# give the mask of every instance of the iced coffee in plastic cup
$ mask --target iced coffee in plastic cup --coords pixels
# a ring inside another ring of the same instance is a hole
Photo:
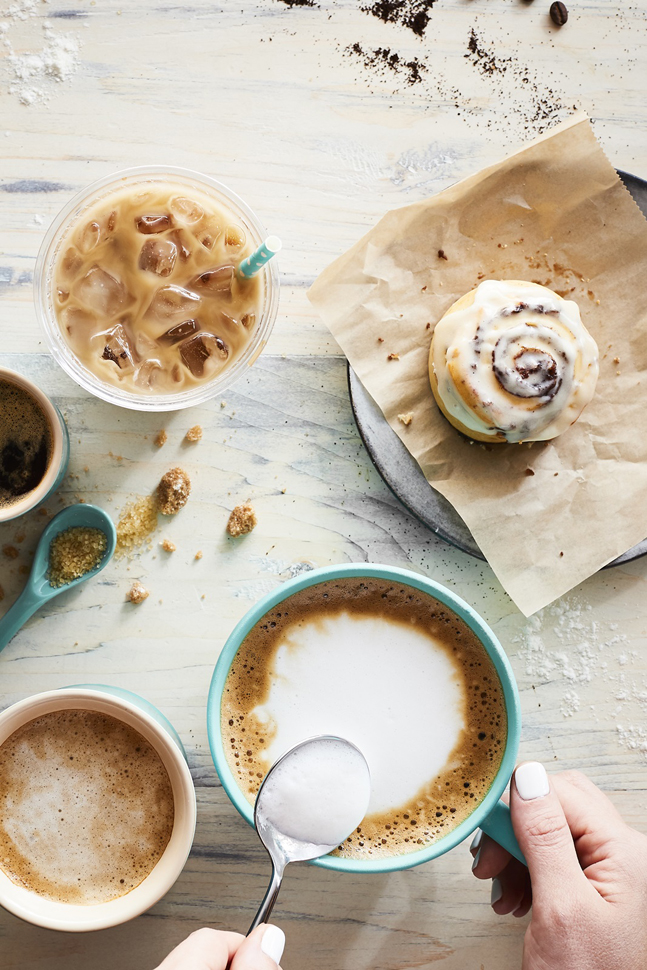
[[[278,305],[278,276],[275,264],[267,264],[254,276],[246,279],[238,271],[239,264],[265,240],[264,230],[246,204],[217,181],[185,170],[158,167],[128,170],[95,183],[69,203],[51,226],[40,251],[36,271],[37,303],[53,354],[64,369],[82,386],[103,399],[134,409],[162,411],[190,406],[217,395],[254,362],[270,335]]]

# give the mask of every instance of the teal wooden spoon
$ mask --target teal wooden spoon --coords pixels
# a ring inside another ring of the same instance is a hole
[[[88,504],[77,504],[61,510],[49,523],[44,530],[39,540],[29,578],[22,593],[0,622],[0,652],[29,618],[43,605],[57,595],[97,575],[107,564],[115,551],[116,543],[116,529],[111,519],[105,511],[98,507]],[[107,541],[106,551],[97,566],[67,584],[57,587],[51,586],[48,577],[50,545],[55,536],[72,527],[87,527],[99,529],[106,535]]]

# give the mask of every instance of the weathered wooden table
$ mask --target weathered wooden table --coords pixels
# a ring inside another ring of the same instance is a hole
[[[173,720],[187,748],[198,794],[199,816],[194,850],[178,883],[152,911],[121,928],[79,937],[40,930],[0,911],[0,967],[27,970],[138,970],[153,967],[172,946],[201,924],[244,931],[265,887],[269,867],[263,848],[224,796],[212,765],[206,740],[205,701],[212,669],[227,635],[251,603],[301,568],[350,560],[405,564],[453,587],[484,615],[504,643],[519,681],[524,717],[522,754],[557,768],[579,766],[605,789],[632,823],[647,831],[647,561],[601,573],[528,622],[517,612],[486,566],[443,544],[407,514],[381,481],[361,444],[350,412],[344,359],[308,304],[304,292],[320,270],[390,208],[422,198],[499,157],[580,105],[590,113],[597,133],[615,166],[647,177],[647,105],[636,83],[647,52],[647,0],[625,7],[572,0],[568,24],[559,30],[547,19],[548,0],[436,0],[435,4],[405,0],[394,23],[384,23],[369,0],[245,0],[188,5],[110,0],[6,0],[0,19],[0,254],[0,361],[34,378],[63,408],[70,428],[73,460],[59,498],[95,500],[116,515],[132,495],[148,493],[166,468],[182,463],[195,483],[190,504],[137,559],[111,564],[99,580],[62,596],[30,622],[0,656],[0,707],[37,691],[79,682],[115,683],[145,695]],[[164,162],[205,171],[238,191],[284,241],[281,309],[268,351],[222,402],[160,418],[122,411],[87,396],[47,357],[33,309],[31,282],[35,256],[47,223],[72,194],[90,181],[126,166]],[[391,970],[440,964],[448,970],[514,970],[519,967],[525,922],[493,916],[488,887],[473,880],[466,846],[426,866],[391,876],[353,877],[301,866],[289,873],[274,917],[287,933],[284,969]],[[0,543],[19,547],[19,559],[0,558],[1,610],[16,598],[43,520],[34,514],[0,529]],[[258,511],[258,529],[237,544],[223,534],[229,508],[250,497]],[[152,594],[140,608],[124,602],[132,578],[142,578]],[[206,430],[202,442],[188,446],[182,435],[195,422]],[[170,556],[156,546],[167,535],[178,547]],[[152,441],[161,426],[170,438],[161,450]]]

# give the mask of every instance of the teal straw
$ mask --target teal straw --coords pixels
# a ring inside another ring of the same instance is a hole
[[[282,246],[281,240],[276,236],[268,236],[264,242],[248,257],[241,262],[238,267],[237,272],[240,277],[247,279],[256,275],[262,268],[267,263],[281,250]]]

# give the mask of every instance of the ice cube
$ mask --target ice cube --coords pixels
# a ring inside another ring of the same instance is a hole
[[[144,242],[139,259],[139,268],[156,274],[163,277],[169,276],[174,268],[177,256],[177,246],[173,241],[167,238],[160,239],[150,239]]]
[[[228,347],[220,337],[204,332],[200,332],[182,343],[179,348],[181,360],[194,377],[203,377],[209,361],[208,370],[214,371],[226,361],[229,355]]]
[[[234,265],[224,265],[204,272],[195,278],[191,283],[198,291],[210,296],[217,296],[221,298],[230,298],[232,294],[232,287],[235,271]]]
[[[179,258],[184,263],[191,255],[190,238],[185,230],[181,229],[178,229],[169,234],[168,238],[174,242],[177,248]]]
[[[149,308],[146,314],[162,322],[179,323],[196,312],[201,302],[200,297],[185,288],[170,284],[157,289]]]
[[[141,387],[146,388],[153,388],[159,381],[163,373],[163,369],[160,361],[153,359],[146,359],[137,369],[134,376],[135,383]]]
[[[73,247],[69,247],[65,252],[61,260],[60,268],[62,279],[69,280],[73,280],[83,265],[83,261],[78,251]]]
[[[145,333],[140,330],[135,334],[134,343],[138,356],[142,359],[153,356],[159,347],[156,341]]]
[[[242,249],[246,241],[246,235],[242,227],[231,225],[226,228],[225,233],[225,248],[228,254],[232,254],[236,253]]]
[[[158,338],[161,341],[172,344],[176,343],[198,332],[200,328],[198,321],[194,319],[189,319],[169,329]]]
[[[214,247],[216,242],[222,233],[222,228],[219,220],[215,217],[206,218],[197,226],[193,230],[194,235],[205,248],[211,251]]]
[[[116,226],[117,218],[117,210],[112,210],[109,215],[107,220],[106,227],[108,232],[112,232]]]
[[[73,340],[91,336],[96,326],[96,319],[94,315],[83,309],[73,305],[65,307],[61,313],[60,318],[64,328],[68,334]]]
[[[57,289],[57,299],[59,304],[62,305],[66,303],[69,298],[69,291],[63,288],[59,287]]]
[[[172,228],[173,222],[172,217],[168,214],[150,214],[138,216],[134,219],[139,232],[145,234],[157,234],[163,232],[168,229]]]
[[[121,371],[134,367],[138,359],[136,352],[127,329],[121,322],[96,336],[102,337],[103,349],[101,355],[103,359],[113,362]]]
[[[248,312],[241,317],[241,323],[245,329],[250,330],[254,329],[256,318],[256,314]]]
[[[101,237],[101,228],[98,222],[93,221],[86,224],[77,235],[77,241],[78,247],[82,253],[87,255],[99,244]]]
[[[114,316],[132,301],[131,297],[123,283],[95,263],[86,274],[78,282],[75,287],[75,295],[91,309],[108,317]]]
[[[170,209],[180,222],[188,225],[192,225],[200,221],[205,215],[204,210],[197,202],[186,197],[176,197],[170,201]]]

